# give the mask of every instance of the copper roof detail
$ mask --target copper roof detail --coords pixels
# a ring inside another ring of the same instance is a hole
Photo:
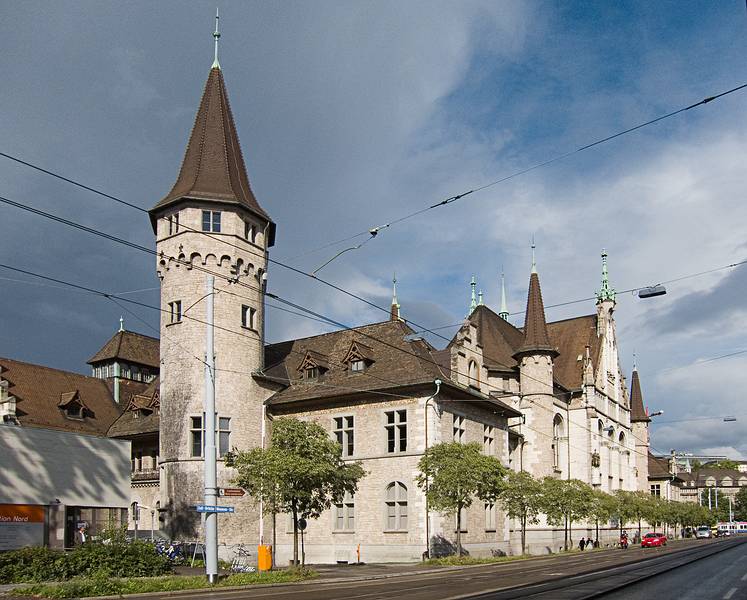
[[[270,224],[268,245],[272,245],[274,237],[274,225],[269,216],[259,205],[250,187],[235,125],[229,103],[222,71],[214,66],[210,71],[176,183],[168,194],[150,210],[153,223],[162,210],[185,198],[209,200],[241,206]]]
[[[524,340],[522,346],[518,349],[517,354],[532,353],[546,353],[557,355],[557,351],[551,344],[546,321],[538,274],[532,271],[530,278],[524,329]]]
[[[643,400],[638,372],[637,370],[633,370],[632,374],[630,398],[631,402],[631,422],[650,422],[651,420],[644,409]]]

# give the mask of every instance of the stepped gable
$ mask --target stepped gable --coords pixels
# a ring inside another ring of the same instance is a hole
[[[160,424],[159,403],[160,378],[155,378],[142,393],[132,395],[126,409],[122,414],[111,426],[108,431],[108,437],[132,437],[145,434],[158,433]]]
[[[105,436],[112,423],[120,416],[121,410],[114,400],[105,382],[99,379],[75,373],[0,357],[1,377],[9,383],[8,394],[16,398],[16,416],[21,426],[36,427],[68,431],[93,435]],[[78,400],[83,408],[83,418],[67,417],[63,408],[72,400]]]
[[[230,106],[222,72],[216,65],[210,71],[177,179],[171,191],[150,210],[151,219],[155,232],[155,222],[162,210],[186,198],[215,201],[220,203],[239,205],[270,224],[268,235],[268,246],[274,245],[275,225],[256,199],[250,186],[236,128]]]
[[[93,356],[86,363],[92,365],[100,362],[118,360],[150,367],[158,370],[160,366],[160,343],[158,339],[138,333],[124,330],[118,332]]]
[[[630,395],[631,407],[631,422],[649,422],[651,421],[646,412],[644,406],[639,377],[637,370],[633,370],[631,384],[631,391]]]

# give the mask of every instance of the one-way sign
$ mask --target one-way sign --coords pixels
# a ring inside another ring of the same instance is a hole
[[[229,506],[202,505],[196,505],[196,511],[202,513],[234,513],[236,508]]]

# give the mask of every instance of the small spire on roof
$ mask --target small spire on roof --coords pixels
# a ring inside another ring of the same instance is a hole
[[[537,273],[535,250],[536,246],[535,243],[534,234],[532,237],[532,242],[531,246],[532,252],[532,262],[531,273]]]
[[[603,249],[601,254],[602,262],[602,273],[601,288],[596,294],[598,302],[601,302],[607,300],[615,301],[616,292],[614,288],[610,287],[607,266],[607,254],[605,249]]]
[[[637,371],[637,367],[636,354],[634,350],[633,355],[633,371]]]
[[[471,300],[470,305],[469,314],[471,314],[477,306],[476,293],[476,280],[474,274],[471,279],[470,285],[471,289]]]
[[[484,305],[483,298],[483,293],[481,289],[480,289],[478,293],[478,306],[483,305]]]
[[[215,30],[213,34],[215,46],[214,57],[214,61],[211,68],[216,68],[220,69],[220,66],[218,58],[218,48],[220,35],[219,28],[219,9],[216,7]]]
[[[400,319],[400,305],[397,300],[396,283],[396,271],[393,276],[393,292],[391,308],[390,313],[390,320],[395,321]]]
[[[125,331],[124,326],[124,320],[123,316],[120,316],[120,324],[119,331],[121,332]]]
[[[501,278],[501,306],[500,310],[499,315],[502,319],[507,320],[509,315],[507,305],[505,283],[505,279],[502,267]]]

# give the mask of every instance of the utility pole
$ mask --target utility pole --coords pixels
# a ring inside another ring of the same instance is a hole
[[[732,500],[733,500],[731,496],[730,495],[728,499],[729,501],[729,522],[733,524],[733,504]]]
[[[217,499],[217,478],[215,392],[214,337],[214,278],[211,274],[206,278],[207,311],[205,378],[204,411],[204,504],[210,506],[215,506]],[[210,583],[217,583],[218,577],[218,571],[217,546],[218,542],[217,521],[217,512],[206,512],[205,519],[206,576]]]

